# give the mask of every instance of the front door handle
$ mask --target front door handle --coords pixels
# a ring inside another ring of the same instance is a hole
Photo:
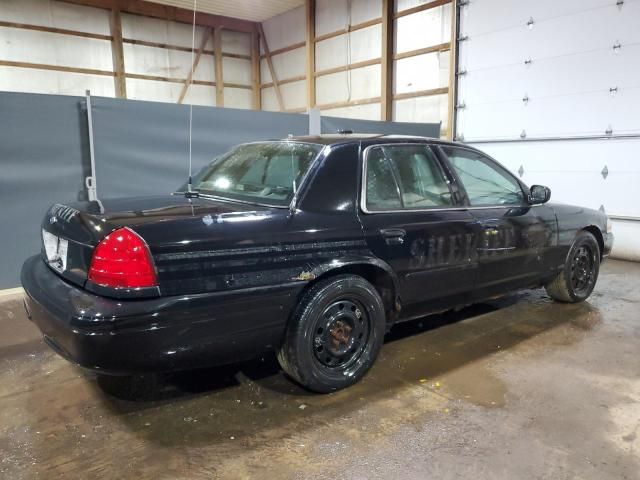
[[[380,232],[384,238],[387,245],[402,245],[404,242],[404,238],[406,234],[405,230],[398,228],[390,228],[388,229],[381,229]]]

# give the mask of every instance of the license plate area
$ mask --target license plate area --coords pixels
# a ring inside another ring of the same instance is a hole
[[[43,241],[47,262],[51,268],[59,272],[63,272],[67,269],[68,247],[68,240],[59,237],[43,229],[42,232]]]

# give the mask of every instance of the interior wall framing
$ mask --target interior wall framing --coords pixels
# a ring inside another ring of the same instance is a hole
[[[261,98],[264,109],[279,110],[278,89],[283,97],[284,110],[292,112],[304,111],[308,108],[318,108],[325,115],[377,120],[386,119],[397,121],[442,122],[441,136],[452,137],[449,126],[453,111],[449,95],[456,80],[449,66],[455,64],[451,44],[455,45],[455,19],[451,0],[306,0],[305,5],[263,22],[264,38],[261,54]],[[274,84],[264,49],[265,41],[269,48],[272,70],[276,77],[277,88]]]
[[[442,135],[451,136],[450,128],[453,102],[449,95],[454,83],[452,39],[456,37],[452,0],[307,0],[299,7],[260,23],[202,14],[196,16],[195,50],[192,56],[192,12],[142,1],[108,0],[0,0],[0,69],[0,90],[81,95],[88,89],[95,95],[168,102],[294,112],[317,108],[325,115],[376,120],[384,119],[412,122],[442,122]]]
[[[196,15],[196,47],[203,45],[192,77],[192,27],[184,11],[177,9],[158,9],[147,1],[127,2],[116,0],[0,0],[0,61],[0,90],[81,95],[88,89],[95,95],[168,102],[179,102],[215,106],[222,97],[226,106],[238,108],[253,108],[254,102],[251,51],[251,39],[256,27],[254,23],[209,15]],[[215,26],[225,25],[218,37],[220,41],[220,63],[225,74],[216,87],[216,69],[214,36],[204,38]],[[140,9],[149,4],[150,10]],[[170,18],[161,18],[164,12]],[[239,32],[231,28],[244,28]],[[135,4],[136,9],[127,8]]]

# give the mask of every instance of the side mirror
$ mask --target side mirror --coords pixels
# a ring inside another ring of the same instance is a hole
[[[543,204],[549,201],[551,195],[551,191],[548,187],[540,185],[532,185],[530,189],[528,197],[529,204]]]

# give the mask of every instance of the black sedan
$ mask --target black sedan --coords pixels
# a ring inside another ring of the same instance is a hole
[[[601,212],[575,206],[548,204],[550,189],[537,185],[530,188],[484,153],[464,145],[425,138],[372,135],[331,135],[244,144],[216,159],[173,195],[108,200],[51,206],[42,223],[43,251],[25,262],[22,271],[26,311],[43,333],[45,341],[61,355],[81,366],[108,374],[128,374],[193,368],[243,360],[274,350],[284,371],[311,391],[330,392],[356,383],[374,363],[386,333],[395,323],[476,302],[519,289],[545,287],[552,298],[562,302],[583,302],[594,289],[602,259],[610,253],[613,238],[607,217]]]

